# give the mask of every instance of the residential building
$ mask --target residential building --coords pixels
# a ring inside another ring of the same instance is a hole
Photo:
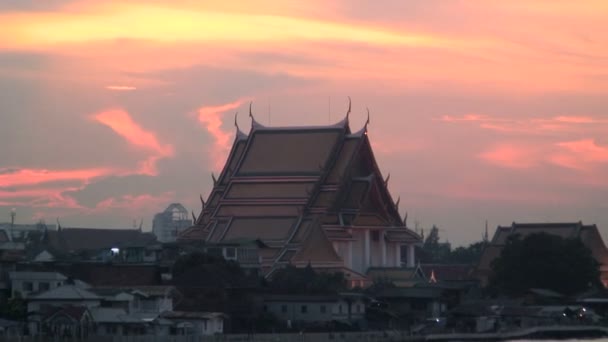
[[[266,295],[262,296],[263,302],[263,311],[273,314],[282,321],[291,323],[306,322],[326,323],[334,321],[353,323],[360,322],[365,318],[366,306],[368,301],[366,297],[358,293],[342,293],[338,294],[314,295],[315,294],[306,295]]]
[[[366,272],[371,267],[402,267],[401,247],[405,245],[408,256],[406,267],[415,266],[414,246],[421,243],[421,237],[408,228],[399,211],[399,200],[394,201],[388,187],[388,178],[383,177],[372,150],[367,125],[357,132],[351,132],[348,113],[345,119],[334,125],[310,127],[265,127],[253,118],[249,134],[243,133],[237,126],[235,139],[228,160],[219,176],[214,179],[214,186],[206,201],[201,198],[203,208],[193,225],[178,236],[180,241],[204,241],[208,243],[222,243],[238,239],[260,240],[268,247],[258,248],[262,270],[268,277],[275,270],[289,264],[304,268],[309,262],[313,268],[345,273],[352,286],[365,286],[370,284]]]
[[[183,335],[196,337],[201,336],[206,336],[210,335],[223,334],[224,330],[224,320],[228,317],[224,314],[215,312],[194,312],[172,311],[161,313],[161,318],[170,322],[172,327],[170,333],[172,335]]]
[[[104,262],[111,261],[127,263],[153,263],[157,261],[160,253],[160,245],[152,233],[143,232],[139,229],[116,229],[94,228],[62,228],[55,231],[46,231],[41,248],[36,258],[44,257],[44,261],[64,260],[91,261],[100,261]]]
[[[55,272],[40,272],[16,271],[9,273],[9,276],[11,284],[11,297],[15,297],[17,293],[24,298],[28,297],[30,294],[44,292],[63,286],[68,278],[62,274]]]

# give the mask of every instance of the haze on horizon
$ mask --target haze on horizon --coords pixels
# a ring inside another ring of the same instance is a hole
[[[320,125],[341,121],[347,108],[347,95],[352,98],[351,128],[356,131],[364,124],[366,106],[371,111],[370,137],[383,175],[391,174],[389,189],[408,214],[410,228],[416,221],[427,230],[435,223],[443,230],[439,234],[457,246],[480,239],[487,219],[492,233],[496,226],[516,222],[579,221],[597,225],[606,237],[608,230],[608,44],[608,2],[587,0],[584,6],[566,0],[516,1],[481,0],[461,1],[411,1],[389,0],[381,3],[356,0],[290,2],[273,0],[255,1],[255,5],[228,2],[148,0],[122,1],[23,0],[1,2],[0,71],[0,221],[8,221],[11,208],[16,208],[18,223],[53,222],[59,217],[63,226],[102,227],[128,227],[143,217],[145,228],[150,229],[153,215],[175,201],[196,212],[200,211],[199,193],[206,197],[212,186],[211,172],[219,173],[234,137],[234,112],[240,112],[238,123],[245,130],[249,127],[248,104],[251,100],[257,121],[275,126]]]

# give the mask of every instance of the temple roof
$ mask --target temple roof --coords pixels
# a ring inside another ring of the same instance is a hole
[[[322,126],[268,127],[256,122],[252,114],[252,125],[248,135],[238,132],[227,161],[206,201],[201,198],[203,207],[193,227],[186,230],[179,236],[181,240],[203,240],[216,243],[239,238],[259,239],[272,248],[279,249],[275,254],[277,262],[301,262],[320,258],[327,262],[340,261],[332,246],[332,241],[353,239],[348,229],[365,228],[390,229],[386,238],[395,242],[417,242],[421,237],[406,228],[376,162],[367,134],[367,125],[357,133],[351,133],[348,116],[336,124]]]

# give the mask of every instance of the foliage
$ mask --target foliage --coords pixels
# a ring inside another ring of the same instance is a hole
[[[0,316],[10,320],[24,320],[26,316],[26,303],[19,292],[15,292],[15,295],[7,301],[6,305],[0,306]]]
[[[373,284],[365,290],[365,292],[372,296],[388,288],[395,288],[396,286],[390,278],[386,277],[378,277],[380,278],[373,279]]]
[[[473,243],[466,247],[458,247],[452,250],[450,243],[446,242],[440,242],[439,229],[437,226],[433,226],[429,234],[426,238],[422,247],[418,252],[418,260],[423,263],[448,264],[473,264],[478,261],[486,245],[486,241],[480,241]]]
[[[173,280],[176,285],[192,287],[220,288],[241,287],[251,283],[242,268],[235,261],[227,261],[220,257],[213,256],[202,252],[194,252],[179,257],[174,264],[172,272]]]
[[[268,284],[269,287],[277,292],[293,294],[305,294],[328,293],[333,293],[346,290],[347,283],[343,273],[319,273],[315,272],[309,263],[306,268],[298,268],[292,265],[286,267],[275,272]]]
[[[439,232],[439,228],[434,225],[431,230],[429,234],[425,240],[422,249],[422,254],[420,260],[424,263],[444,263],[448,258],[451,251],[451,247],[449,243],[446,242],[442,243],[440,241]]]
[[[538,288],[549,289],[567,295],[574,294],[585,290],[592,286],[599,284],[599,274],[598,265],[588,248],[578,239],[565,239],[560,236],[542,233],[528,235],[523,240],[517,235],[509,238],[501,254],[492,264],[492,274],[490,278],[490,287],[503,294],[520,295],[532,288]]]
[[[446,263],[469,264],[477,263],[487,243],[483,241],[479,241],[469,245],[468,247],[458,247],[451,252]]]

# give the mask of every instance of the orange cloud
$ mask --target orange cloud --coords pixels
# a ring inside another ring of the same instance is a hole
[[[156,175],[156,163],[160,158],[169,157],[174,155],[173,147],[170,145],[161,145],[154,133],[145,130],[138,125],[130,116],[126,111],[117,109],[118,110],[110,110],[98,113],[93,118],[100,123],[106,125],[132,145],[138,148],[150,151],[154,153],[154,155],[140,163],[139,174]]]
[[[119,85],[109,85],[104,88],[108,90],[119,91],[132,91],[137,89],[137,88],[133,86]]]
[[[198,113],[198,119],[201,124],[203,124],[207,131],[214,138],[214,144],[210,149],[210,153],[213,164],[213,169],[217,171],[221,170],[229,152],[231,145],[231,139],[234,135],[233,131],[224,131],[222,128],[224,114],[239,107],[243,102],[243,100],[238,100],[231,103],[218,106],[208,106],[199,108]]]

